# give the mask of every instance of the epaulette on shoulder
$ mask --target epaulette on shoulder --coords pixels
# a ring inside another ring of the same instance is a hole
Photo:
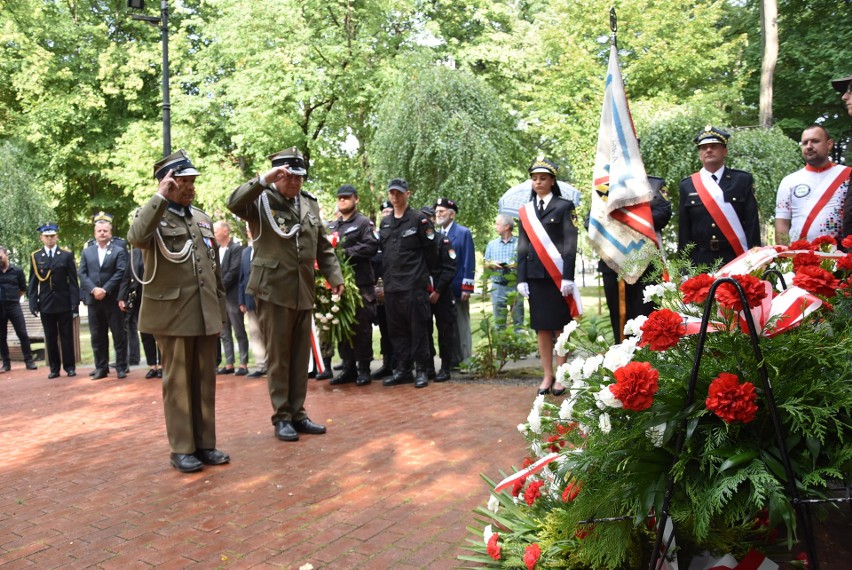
[[[63,247],[59,247],[60,250],[65,252],[67,253],[71,253],[71,250],[69,248]]]
[[[315,196],[308,192],[304,190],[301,190],[301,195],[310,199],[314,201],[317,201],[317,198]]]

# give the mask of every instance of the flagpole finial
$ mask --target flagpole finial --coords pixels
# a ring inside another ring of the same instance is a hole
[[[612,6],[610,10],[610,25],[611,31],[612,31],[614,35],[617,31],[617,17],[616,12],[614,6]]]

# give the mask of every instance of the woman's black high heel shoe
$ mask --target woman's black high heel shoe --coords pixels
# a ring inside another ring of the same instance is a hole
[[[555,383],[555,377],[550,383],[550,385],[546,388],[538,388],[537,393],[537,395],[546,395],[550,393],[551,393],[551,388],[554,383]]]
[[[552,387],[555,385],[555,380],[554,382],[551,386],[551,390],[552,395],[557,396],[557,397],[562,395],[566,392],[567,388],[564,387],[560,389],[556,389]]]

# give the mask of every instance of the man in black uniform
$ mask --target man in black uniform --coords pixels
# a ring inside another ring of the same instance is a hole
[[[752,175],[748,172],[727,168],[724,163],[728,153],[727,146],[730,134],[709,125],[692,140],[697,146],[703,168],[680,182],[678,251],[683,252],[688,244],[694,244],[690,257],[694,265],[713,265],[716,260],[721,260],[723,265],[753,247],[760,245],[760,229]]]
[[[428,337],[430,312],[427,288],[429,283],[430,270],[438,266],[438,250],[435,244],[435,231],[426,216],[408,205],[411,193],[405,180],[393,178],[388,187],[388,195],[393,208],[393,213],[382,220],[380,228],[380,241],[383,254],[385,307],[387,312],[388,325],[398,363],[393,376],[384,380],[382,385],[391,386],[414,381],[416,388],[428,386],[427,369],[429,365]],[[412,364],[416,364],[416,379],[412,374]]]
[[[371,261],[376,281],[375,289],[377,302],[375,323],[378,325],[380,333],[380,349],[383,360],[382,366],[371,375],[373,379],[383,379],[392,375],[395,363],[393,348],[388,329],[386,313],[384,303],[383,258],[381,246]],[[381,203],[381,210],[379,221],[393,212],[393,207],[388,200]]]
[[[58,225],[46,224],[38,228],[44,247],[32,253],[28,289],[29,308],[33,315],[40,315],[45,335],[45,342],[48,362],[50,368],[49,379],[58,378],[61,365],[69,377],[76,376],[76,368],[73,338],[73,321],[79,309],[80,295],[76,266],[73,254],[69,251],[61,249],[57,246],[58,234]]]
[[[375,281],[371,260],[378,250],[378,240],[374,232],[374,224],[357,210],[359,196],[354,186],[346,184],[340,187],[337,192],[337,204],[340,218],[328,224],[328,230],[331,235],[337,234],[338,242],[337,247],[342,248],[353,269],[363,304],[356,313],[356,321],[351,340],[338,343],[338,352],[345,364],[340,374],[331,380],[329,384],[336,385],[355,381],[359,387],[371,383],[370,365],[373,358],[372,339],[372,321],[375,315],[376,300]]]
[[[112,242],[112,215],[101,212],[93,217],[95,242],[83,250],[78,271],[83,299],[88,308],[88,318],[95,363],[93,379],[97,380],[107,377],[109,372],[109,332],[112,333],[116,359],[117,375],[119,379],[126,379],[128,364],[127,340],[123,316],[118,305],[120,288],[128,266],[128,254],[124,247],[115,246]]]
[[[7,322],[11,321],[16,334],[20,342],[27,369],[32,370],[38,369],[33,360],[30,341],[27,331],[25,319],[20,306],[20,297],[25,291],[27,286],[23,271],[9,262],[8,253],[5,247],[0,246],[0,356],[2,356],[2,372],[8,372],[11,368],[10,356],[7,341]]]
[[[452,289],[452,284],[457,272],[456,254],[449,237],[439,235],[437,240],[438,254],[440,262],[438,267],[431,272],[431,283],[428,290],[432,313],[438,332],[438,341],[441,364],[440,370],[434,376],[435,382],[444,382],[450,380],[450,371],[456,346],[456,310],[455,299]],[[421,210],[434,224],[435,218],[435,210],[431,207],[425,206]],[[429,342],[431,355],[434,356],[435,350],[430,326]],[[434,370],[430,365],[428,376],[432,377]]]

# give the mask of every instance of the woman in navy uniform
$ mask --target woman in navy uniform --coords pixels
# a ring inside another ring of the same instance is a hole
[[[544,377],[537,392],[541,395],[551,392],[558,396],[565,392],[565,388],[555,381],[553,356],[554,338],[573,319],[566,298],[572,294],[575,286],[574,276],[577,241],[577,231],[574,221],[574,203],[561,196],[556,176],[559,167],[547,159],[538,159],[528,168],[532,182],[531,198],[538,219],[562,259],[562,272],[560,286],[556,285],[531,242],[525,223],[520,224],[518,247],[518,291],[530,301],[530,325],[537,333],[538,345]],[[566,357],[557,357],[557,365],[564,363]]]

